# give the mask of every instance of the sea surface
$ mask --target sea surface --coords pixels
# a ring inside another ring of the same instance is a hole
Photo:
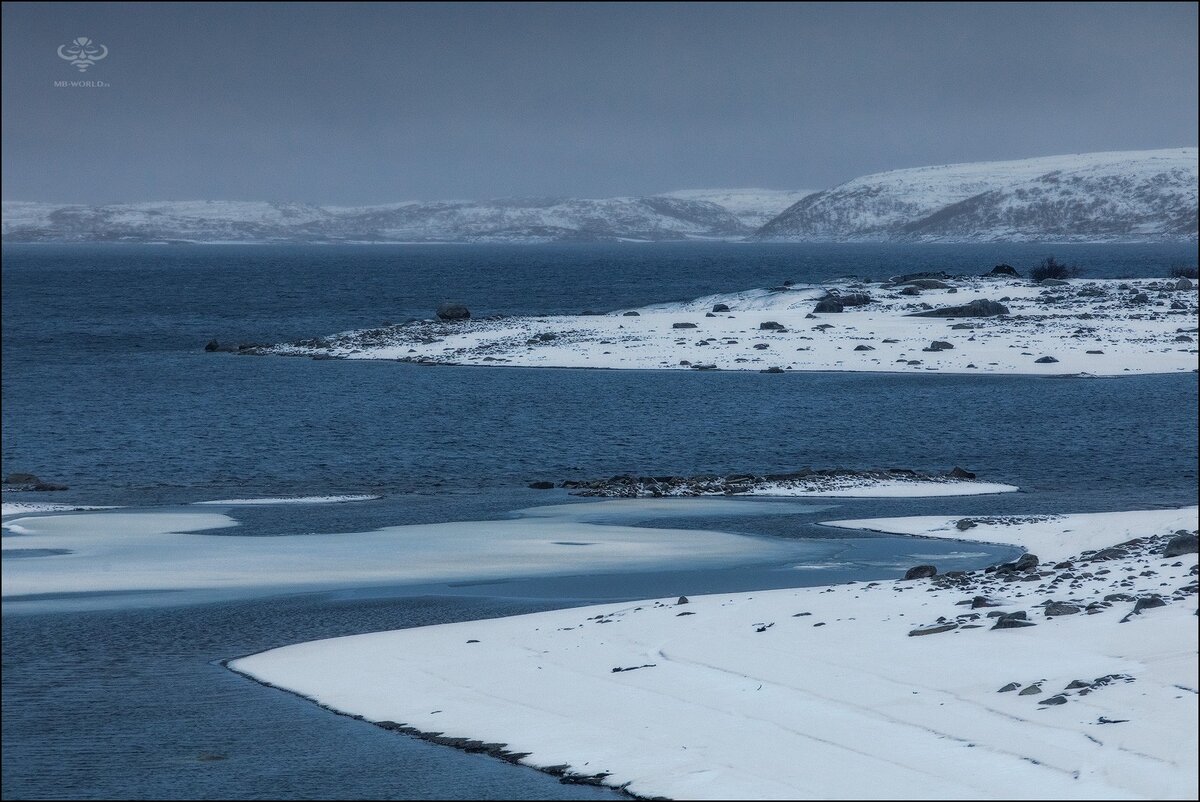
[[[564,785],[535,771],[398,736],[233,675],[219,661],[288,643],[376,630],[496,616],[598,601],[894,577],[920,555],[954,568],[974,568],[1014,554],[1006,547],[848,534],[818,526],[819,520],[899,515],[1107,511],[1197,503],[1196,374],[1105,379],[812,373],[798,374],[461,368],[204,353],[207,340],[269,343],[430,316],[442,300],[465,302],[475,315],[597,312],[782,283],[936,270],[979,274],[1004,261],[1023,271],[1047,255],[1081,266],[1088,277],[1162,277],[1172,266],[1196,261],[1192,246],[921,246],[696,243],[583,246],[5,246],[3,250],[3,473],[30,472],[71,488],[58,494],[4,494],[4,500],[155,507],[226,498],[378,493],[379,502],[238,508],[230,512],[242,525],[209,537],[352,532],[397,524],[495,519],[540,504],[595,502],[526,487],[530,481],[601,477],[619,473],[782,472],[804,467],[970,468],[983,479],[1020,485],[1020,493],[946,500],[835,500],[819,511],[780,513],[757,501],[763,514],[682,518],[665,524],[804,541],[810,552],[805,563],[679,571],[667,566],[627,573],[336,591],[196,604],[154,599],[84,609],[68,600],[5,603],[3,611],[3,797],[8,798],[615,798],[613,790]]]

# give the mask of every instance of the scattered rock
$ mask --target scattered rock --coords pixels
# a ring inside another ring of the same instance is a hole
[[[919,636],[942,633],[953,630],[958,628],[959,624],[955,623],[948,623],[929,627],[916,629],[909,631],[908,636]]]
[[[900,282],[901,284],[922,289],[950,289],[951,285],[943,281],[937,279],[922,278],[918,279],[911,279],[904,282]]]
[[[1042,693],[1040,684],[1033,684],[1020,691],[1018,695],[1021,696],[1036,695]]]
[[[1027,571],[1037,567],[1040,562],[1039,558],[1035,555],[1030,553],[1026,553],[1019,558],[1014,564],[1014,570],[1019,571]]]
[[[1018,628],[1035,626],[1034,622],[1028,621],[1025,611],[1012,612],[1014,613],[1002,614],[996,617],[996,622],[992,629]],[[1026,691],[1030,690],[1027,687]],[[1033,692],[1040,692],[1040,690]]]
[[[1198,535],[1194,533],[1179,532],[1169,541],[1164,549],[1162,556],[1168,558],[1177,557],[1186,554],[1198,552]]]
[[[1020,688],[1022,684],[1015,682],[1010,682],[998,690],[997,692],[1001,693],[1014,691]]]
[[[1040,701],[1039,702],[1040,705],[1054,706],[1066,704],[1068,700],[1066,696],[1062,694],[1058,694],[1054,696]]]
[[[990,317],[1009,314],[1009,309],[1001,303],[984,299],[979,299],[964,305],[948,307],[913,313],[907,316],[930,317]]]
[[[1071,615],[1077,614],[1081,612],[1081,608],[1064,602],[1052,602],[1045,607],[1045,616],[1048,617]]]

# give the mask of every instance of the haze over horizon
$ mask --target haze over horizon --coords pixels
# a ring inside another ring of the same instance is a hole
[[[804,5],[526,4],[459,5],[12,3],[3,5],[3,199],[94,204],[159,200],[277,200],[332,205],[365,205],[411,200],[648,195],[688,188],[824,189],[865,174],[908,167],[1089,152],[1196,146],[1197,138],[1197,12],[1195,4],[920,4]],[[108,54],[81,73],[57,53],[79,35],[106,47]],[[82,80],[108,86],[56,86],[54,82]]]

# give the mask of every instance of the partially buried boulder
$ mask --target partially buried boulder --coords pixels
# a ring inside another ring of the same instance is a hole
[[[931,578],[937,574],[937,570],[935,566],[929,565],[919,565],[911,568],[905,573],[904,580],[912,580],[926,578]]]
[[[1198,552],[1198,538],[1197,534],[1180,531],[1168,542],[1163,552],[1163,557],[1168,558],[1177,557],[1186,554]]]
[[[983,299],[979,299],[960,306],[947,307],[912,313],[907,316],[930,317],[990,317],[1009,314],[1009,309],[999,302]]]
[[[1015,268],[1005,263],[996,266],[984,276],[991,277],[1008,277],[1019,278],[1020,274]]]
[[[977,475],[958,466],[956,466],[948,472],[947,476],[954,479],[975,479]]]
[[[436,313],[438,318],[444,321],[453,321],[466,320],[470,318],[471,314],[469,310],[465,305],[454,303],[443,303],[437,308]]]

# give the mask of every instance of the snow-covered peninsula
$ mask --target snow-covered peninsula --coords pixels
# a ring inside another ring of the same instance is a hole
[[[1006,275],[975,277],[937,275],[875,281],[853,280],[752,290],[601,314],[419,321],[270,346],[247,346],[241,353],[403,361],[426,364],[632,369],[749,370],[769,372],[830,371],[1111,376],[1194,371],[1197,367],[1197,290],[1188,279],[1075,279],[1038,283]]]
[[[1038,554],[983,571],[930,574],[934,567],[914,567],[912,579],[799,589],[650,600],[315,641],[233,660],[233,670],[387,728],[536,767],[575,781],[611,785],[643,797],[734,799],[871,798],[973,799],[1106,798],[1195,799],[1197,791],[1196,507],[1171,510],[1007,518],[952,517],[832,522],[834,526],[1023,545]]]

